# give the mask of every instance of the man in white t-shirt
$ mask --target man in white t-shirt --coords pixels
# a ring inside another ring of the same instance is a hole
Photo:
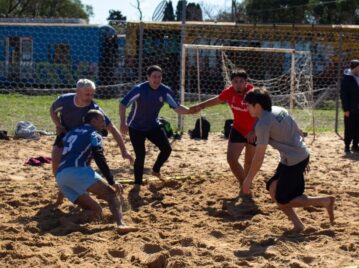
[[[280,162],[273,177],[267,183],[267,188],[273,201],[277,203],[278,207],[292,222],[294,226],[292,232],[300,232],[304,230],[304,225],[297,215],[293,208],[296,207],[303,207],[314,206],[326,208],[329,215],[330,222],[334,224],[334,205],[335,199],[333,196],[311,197],[304,195],[305,184],[304,175],[309,163],[309,152],[304,143],[301,130],[293,119],[284,108],[273,106],[268,91],[264,89],[255,89],[246,95],[245,100],[248,106],[249,111],[252,116],[258,119],[255,128],[255,132],[257,139],[255,152],[249,172],[243,183],[243,194],[249,194],[251,182],[262,165],[268,144],[279,151],[280,155]]]

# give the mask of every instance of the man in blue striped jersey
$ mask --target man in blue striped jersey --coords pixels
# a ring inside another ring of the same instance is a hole
[[[93,193],[99,198],[107,201],[108,205],[117,225],[117,231],[122,234],[138,230],[137,228],[126,225],[123,221],[121,203],[116,194],[122,194],[123,190],[122,185],[115,182],[108,166],[103,152],[102,139],[101,135],[97,131],[102,130],[105,126],[105,118],[101,111],[92,109],[85,116],[85,124],[68,132],[63,139],[63,150],[61,160],[56,175],[56,180],[60,190],[71,202],[78,205],[83,209],[81,213],[60,219],[64,223],[80,222],[91,220],[98,218],[102,215],[102,208],[94,199],[90,197],[89,193]],[[90,166],[90,162],[93,157],[101,172],[108,182],[108,185],[102,181],[100,175],[93,170]]]
[[[162,83],[162,69],[156,65],[152,65],[147,70],[147,77],[148,81],[137,85],[121,100],[119,109],[120,117],[120,130],[123,135],[129,134],[135,153],[134,171],[135,181],[137,187],[142,184],[145,155],[145,140],[147,139],[157,146],[160,152],[152,168],[152,174],[160,178],[160,170],[163,165],[170,155],[172,150],[167,137],[158,122],[158,115],[165,102],[178,114],[191,114],[195,113],[195,109],[190,109],[178,103],[172,90],[167,86]],[[132,104],[132,107],[126,122],[126,108]]]

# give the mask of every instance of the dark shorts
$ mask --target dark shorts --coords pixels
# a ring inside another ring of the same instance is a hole
[[[248,139],[242,135],[242,134],[232,127],[229,135],[229,141],[232,143],[247,143],[255,146],[255,143],[250,143],[246,140]]]
[[[59,147],[59,148],[63,148],[64,147],[63,140],[63,139],[66,134],[67,133],[62,133],[59,135],[57,135],[55,141],[53,145]]]
[[[304,172],[309,162],[309,155],[306,159],[293,166],[289,166],[279,163],[278,167],[277,167],[275,175],[266,183],[266,189],[269,190],[270,186],[273,181],[278,180],[276,192],[275,196],[277,203],[282,204],[286,204],[296,197],[301,196],[304,192],[305,185],[304,178]]]

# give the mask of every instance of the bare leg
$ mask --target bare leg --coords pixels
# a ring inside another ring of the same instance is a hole
[[[254,156],[256,147],[250,144],[246,144],[245,146],[245,150],[244,167],[244,172],[245,178],[248,174],[249,170],[251,166],[252,160]]]
[[[230,167],[232,172],[240,183],[240,187],[242,187],[243,182],[245,178],[244,168],[240,165],[239,160],[238,162],[241,152],[242,152],[245,145],[244,143],[233,143],[229,141],[228,143],[227,152],[227,161]]]
[[[127,226],[123,220],[122,215],[122,205],[114,190],[100,181],[96,183],[88,188],[88,191],[94,193],[97,197],[106,201],[109,205],[110,210],[116,222],[117,226],[117,232],[120,234],[125,234],[125,233],[137,231],[138,229],[137,227]]]
[[[308,197],[304,195],[303,195],[293,199],[289,204],[292,207],[310,207],[308,206],[322,207],[326,208],[331,224],[334,224],[334,211],[335,197],[331,196],[315,197]]]
[[[304,225],[299,218],[293,208],[293,207],[288,204],[284,205],[282,204],[278,204],[276,201],[275,196],[276,192],[277,184],[278,181],[274,181],[271,185],[269,190],[271,198],[274,202],[276,202],[279,209],[283,211],[283,212],[293,224],[294,226],[292,230],[294,232],[298,233],[304,230],[305,226]]]
[[[60,220],[60,222],[65,225],[70,225],[74,223],[82,223],[87,222],[101,218],[102,214],[102,210],[98,203],[94,200],[89,196],[89,195],[86,194],[82,195],[77,199],[75,203],[80,206],[83,210],[79,213],[71,216],[63,217]]]
[[[61,156],[62,154],[63,148],[57,147],[55,144],[52,149],[52,170],[54,175],[56,175],[56,172],[61,160]],[[64,197],[64,196],[61,191],[58,191],[56,203],[55,201],[54,206],[59,206],[63,203]]]

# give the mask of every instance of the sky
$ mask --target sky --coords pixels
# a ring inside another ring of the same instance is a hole
[[[109,10],[111,9],[121,11],[122,14],[127,17],[127,21],[139,21],[139,13],[136,7],[137,0],[80,0],[85,5],[91,5],[93,8],[94,16],[90,18],[90,24],[108,24],[106,19],[109,15]],[[204,2],[204,6],[205,5],[213,10],[217,9],[220,10],[231,10],[231,0],[188,0],[188,2],[199,3],[201,6]],[[155,9],[161,2],[166,0],[140,0],[141,9],[143,14],[143,21],[151,21],[153,13]],[[172,0],[174,11],[176,10],[178,0]]]

